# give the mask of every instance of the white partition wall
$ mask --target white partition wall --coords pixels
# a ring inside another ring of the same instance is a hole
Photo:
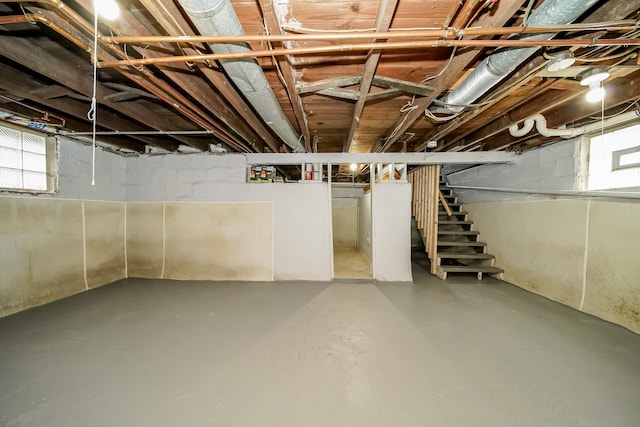
[[[375,280],[386,281],[412,281],[411,262],[411,185],[406,182],[382,182],[372,186],[373,276]]]

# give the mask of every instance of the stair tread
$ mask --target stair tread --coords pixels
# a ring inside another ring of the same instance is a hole
[[[486,242],[470,241],[452,241],[438,240],[437,245],[440,246],[468,246],[481,247],[486,246]]]
[[[503,273],[504,270],[497,267],[483,266],[439,266],[438,269],[447,272],[479,272],[492,274]]]
[[[438,234],[449,235],[478,235],[481,234],[477,231],[469,231],[449,230],[438,230]]]
[[[446,225],[470,225],[474,223],[471,221],[466,221],[448,220],[443,220],[439,221],[439,224]]]
[[[465,211],[464,211],[458,211],[451,209],[453,215],[465,215],[469,213]],[[446,211],[442,210],[439,210],[438,213],[440,215],[447,215]]]
[[[495,257],[491,254],[483,253],[467,253],[445,252],[438,252],[437,255],[439,258],[448,259],[491,259]]]

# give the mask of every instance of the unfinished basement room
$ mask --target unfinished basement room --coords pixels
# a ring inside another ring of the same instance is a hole
[[[283,427],[640,427],[640,0],[0,0],[0,427],[220,426]]]

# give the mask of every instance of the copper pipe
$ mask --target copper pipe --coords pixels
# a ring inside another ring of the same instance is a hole
[[[207,114],[168,84],[155,76],[146,67],[137,70],[165,92],[160,92],[152,85],[140,78],[134,78],[124,69],[116,70],[126,77],[134,80],[142,87],[149,92],[170,105],[204,129],[215,130],[214,134],[225,142],[240,151],[251,152],[245,145],[235,139],[227,130],[208,119]],[[94,28],[82,17],[59,0],[39,0],[38,2],[54,6],[57,12],[61,13],[73,22],[79,25],[84,31],[93,36]],[[38,14],[27,14],[22,22],[30,22],[37,21],[46,25],[53,24],[50,28],[55,31],[62,30],[59,34],[88,52],[92,52],[91,48],[79,39],[46,18],[40,19]],[[98,33],[98,40],[102,43],[118,57],[127,62],[127,57],[126,53],[114,45],[105,41],[103,36]],[[8,1],[0,0],[0,4]],[[16,2],[26,2],[23,0],[19,0]]]
[[[42,23],[54,31],[78,46],[82,49],[91,54],[93,53],[93,49],[86,43],[70,33],[67,30],[56,24],[44,16],[36,14],[22,14],[24,15],[6,16],[0,17],[0,24],[23,23],[29,23],[33,24],[38,23]]]
[[[633,25],[626,21],[617,26],[609,23],[582,25],[571,24],[565,25],[538,27],[496,28],[478,28],[462,29],[448,28],[440,30],[417,30],[351,33],[291,34],[283,35],[279,34],[265,35],[217,36],[104,36],[102,40],[112,43],[144,44],[153,43],[224,43],[257,42],[308,41],[334,41],[367,39],[382,40],[410,38],[415,39],[433,38],[438,39],[453,39],[465,37],[493,36],[558,32],[585,31],[611,31],[622,32],[638,30],[638,25]]]
[[[288,55],[312,54],[393,49],[399,50],[450,47],[522,47],[551,46],[558,47],[581,46],[640,46],[640,39],[616,39],[582,40],[570,39],[572,40],[447,40],[379,43],[349,44],[330,46],[267,50],[233,53],[180,56],[173,56],[162,58],[132,59],[127,61],[112,61],[99,63],[98,67],[102,68],[183,62],[195,62],[208,60],[231,59]]]

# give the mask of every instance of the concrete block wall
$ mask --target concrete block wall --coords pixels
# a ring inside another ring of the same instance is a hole
[[[519,157],[517,162],[512,164],[483,165],[448,174],[446,179],[450,184],[483,187],[526,189],[535,190],[576,190],[579,163],[580,139],[572,139],[525,152]],[[516,193],[502,193],[467,190],[455,190],[459,198],[463,203],[475,203],[534,198],[539,196]]]
[[[126,158],[126,169],[127,173],[125,187],[126,201],[165,201],[196,200],[209,199],[214,196],[211,192],[211,187],[221,183],[246,183],[246,162],[242,155],[218,155],[203,154],[172,154],[152,156],[138,156]]]
[[[126,196],[126,189],[125,185],[127,165],[123,156],[104,150],[98,146],[96,150],[96,166],[95,185],[91,184],[92,168],[92,147],[64,137],[58,137],[58,182],[57,191],[53,194],[39,194],[33,195],[29,193],[4,192],[0,191],[0,195],[48,198],[53,198],[87,200],[124,201]]]

